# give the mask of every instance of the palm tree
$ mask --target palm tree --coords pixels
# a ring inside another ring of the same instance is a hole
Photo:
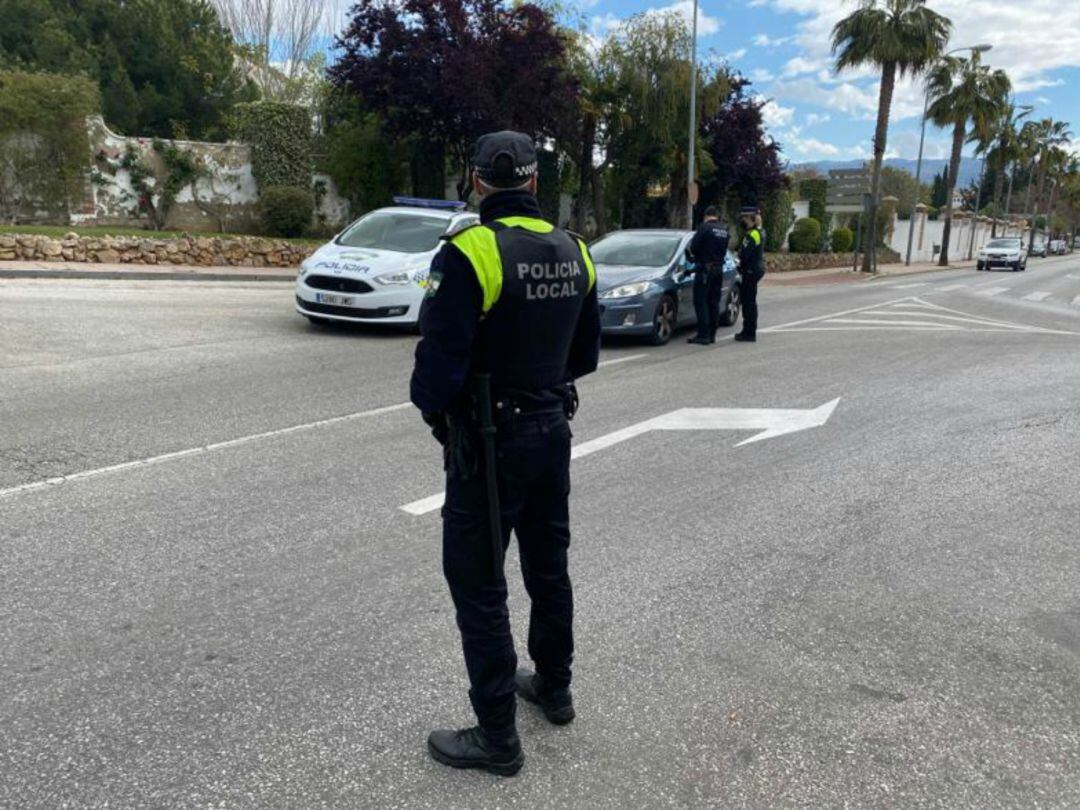
[[[953,215],[953,197],[961,163],[963,146],[970,126],[976,139],[985,139],[1006,106],[1011,87],[1009,77],[1001,70],[992,70],[981,64],[980,54],[976,51],[968,58],[946,56],[933,67],[928,77],[928,88],[932,101],[927,115],[938,127],[953,126],[953,137],[945,220],[939,264],[947,267]]]
[[[1028,137],[1029,142],[1034,151],[1037,168],[1034,180],[1035,188],[1035,204],[1029,236],[1029,253],[1033,247],[1037,221],[1048,177],[1051,169],[1060,159],[1061,148],[1070,142],[1072,134],[1066,122],[1054,121],[1050,118],[1045,118],[1037,122],[1031,122]]]
[[[897,75],[919,74],[935,61],[943,51],[952,29],[951,20],[926,7],[925,0],[862,0],[861,7],[837,23],[832,32],[832,48],[836,71],[870,65],[880,68],[881,74],[877,120],[874,141],[874,154],[869,219],[872,229],[876,222],[883,158],[885,153],[890,112]],[[872,270],[872,256],[869,250],[864,257],[863,271]],[[876,235],[872,234],[870,244],[876,244]]]
[[[992,139],[987,150],[987,157],[995,171],[995,182],[993,197],[994,216],[991,237],[997,237],[998,216],[1008,216],[1008,198],[1003,209],[1001,205],[1006,173],[1010,171],[1009,181],[1010,197],[1015,163],[1022,157],[1020,134],[1022,120],[1034,109],[1029,106],[1017,107],[1011,100],[1006,106],[992,133]]]

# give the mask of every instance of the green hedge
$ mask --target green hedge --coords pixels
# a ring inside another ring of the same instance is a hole
[[[31,216],[43,208],[55,213],[66,212],[82,193],[89,149],[85,118],[100,111],[100,95],[96,84],[83,77],[13,71],[0,71],[0,218],[8,221]]]
[[[301,236],[311,226],[315,202],[313,193],[308,189],[299,187],[279,186],[270,186],[263,190],[260,197],[260,209],[262,225],[264,233],[271,236],[294,238]]]
[[[831,235],[831,250],[835,253],[844,253],[852,250],[854,243],[854,233],[848,228],[842,227],[834,230]]]
[[[821,243],[822,229],[820,222],[812,217],[798,219],[789,237],[789,248],[791,253],[814,253],[819,252]]]
[[[251,145],[254,177],[261,190],[274,186],[310,187],[312,178],[312,122],[309,110],[300,106],[271,102],[236,105],[236,133],[239,139]]]

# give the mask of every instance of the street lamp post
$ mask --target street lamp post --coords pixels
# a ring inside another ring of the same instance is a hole
[[[924,150],[928,110],[930,102],[929,88],[927,88],[922,119],[919,150],[918,155],[915,179],[918,188],[921,181],[921,173]],[[917,191],[916,196],[910,213],[905,264],[910,266],[913,243],[915,208],[919,203]],[[992,44],[983,44],[954,49],[944,54],[946,56],[965,51],[971,51],[977,53],[983,53],[993,49]]]
[[[693,229],[693,214],[694,206],[693,193],[696,171],[696,138],[697,116],[696,104],[697,92],[696,82],[697,76],[697,53],[696,49],[698,28],[698,0],[694,0],[692,13],[693,17],[692,26],[690,88],[689,131],[688,162],[687,203],[688,227]]]

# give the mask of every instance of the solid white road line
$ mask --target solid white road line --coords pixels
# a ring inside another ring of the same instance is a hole
[[[648,355],[642,354],[637,354],[616,358],[609,360],[598,362],[598,368],[604,368],[615,365],[638,360],[646,357]]]
[[[826,323],[857,325],[887,325],[897,327],[926,327],[945,330],[953,330],[961,328],[956,326],[936,322],[928,321],[891,320],[875,319],[862,319],[839,318],[826,320]]]
[[[259,440],[278,437],[335,424],[387,414],[413,407],[410,402],[398,404],[316,421],[281,429],[274,430],[151,457],[65,475],[0,490],[0,498],[20,493],[136,468],[155,465],[191,456],[200,455],[245,444]]]
[[[1038,291],[1023,297],[1023,300],[1038,302],[1043,301],[1051,296],[1051,292]]]
[[[892,289],[908,289],[920,287],[929,286],[929,282],[920,282],[916,283],[911,283],[889,285]]]
[[[278,437],[345,422],[378,416],[414,407],[410,401],[397,404],[320,420],[178,451],[55,477],[12,487],[0,489],[0,498],[76,481],[136,468],[150,466],[230,448],[260,440]],[[644,358],[645,354],[635,354],[600,362],[597,367],[602,368]]]
[[[970,285],[966,284],[954,284],[938,288],[937,292],[949,292],[967,288]]]
[[[987,296],[995,296],[1007,292],[1012,288],[1002,287],[992,287],[981,291],[977,294]]]

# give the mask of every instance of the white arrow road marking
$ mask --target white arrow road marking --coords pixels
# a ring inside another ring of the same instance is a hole
[[[1051,296],[1051,292],[1038,291],[1023,297],[1023,300],[1038,302],[1043,301]]]
[[[621,429],[573,447],[571,458],[576,460],[653,431],[750,430],[761,432],[734,445],[738,447],[768,439],[825,425],[840,401],[839,397],[817,408],[808,410],[782,409],[691,408],[674,411]],[[399,507],[405,512],[419,517],[443,506],[445,493],[439,493]]]

